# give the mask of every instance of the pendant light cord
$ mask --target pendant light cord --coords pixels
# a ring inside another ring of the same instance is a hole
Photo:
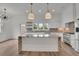
[[[32,7],[33,3],[30,3],[31,9],[31,14],[32,12]]]
[[[49,4],[47,2],[47,12],[49,12]]]

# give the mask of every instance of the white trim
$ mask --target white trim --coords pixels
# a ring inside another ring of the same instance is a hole
[[[2,24],[1,21],[1,17],[0,20],[0,34],[2,30],[1,29]]]

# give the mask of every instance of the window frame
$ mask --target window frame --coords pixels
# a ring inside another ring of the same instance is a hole
[[[2,19],[0,17],[0,33],[4,32],[3,31],[3,27],[4,25]]]
[[[0,20],[0,34],[2,31],[2,26],[1,17]]]

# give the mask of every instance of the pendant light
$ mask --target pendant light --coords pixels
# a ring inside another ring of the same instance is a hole
[[[49,6],[47,2],[47,12],[45,14],[45,19],[51,19],[52,17],[51,13],[50,12],[48,6],[49,8]]]
[[[34,20],[35,19],[35,15],[32,10],[32,5],[34,4],[30,3],[31,10],[29,14],[28,15],[28,19],[30,20]]]

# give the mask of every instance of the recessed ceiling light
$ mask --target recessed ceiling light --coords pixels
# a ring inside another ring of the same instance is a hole
[[[28,13],[28,10],[26,10],[26,13]]]
[[[41,9],[37,11],[39,12],[40,13],[41,13]]]
[[[55,9],[52,9],[52,12],[55,12]]]
[[[21,26],[25,27],[25,24],[21,24]]]

